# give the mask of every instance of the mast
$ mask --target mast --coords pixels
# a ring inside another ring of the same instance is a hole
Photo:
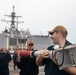
[[[0,20],[5,22],[10,25],[9,31],[7,32],[7,29],[5,29],[4,33],[7,33],[10,36],[8,37],[10,41],[12,41],[12,45],[10,45],[11,46],[11,53],[13,51],[13,47],[14,47],[15,43],[13,43],[13,41],[15,41],[14,39],[16,37],[15,35],[18,35],[18,33],[20,33],[20,31],[18,30],[18,25],[19,23],[25,23],[23,21],[18,21],[19,18],[21,18],[22,16],[17,16],[14,10],[15,9],[15,6],[13,5],[13,10],[10,15],[3,15],[8,17],[11,18],[10,20]],[[9,41],[7,42],[7,45]],[[10,40],[11,38],[12,40]],[[18,37],[17,38],[18,38]],[[13,41],[12,40],[13,40]],[[16,41],[17,41],[17,40]]]
[[[10,25],[10,28],[9,32],[14,32],[12,33],[17,32],[18,32],[18,24],[20,23],[24,23],[24,21],[19,21],[17,20],[23,16],[16,16],[16,14],[14,10],[15,8],[14,4],[13,7],[13,12],[12,10],[11,15],[4,15],[11,18],[11,20],[0,20],[3,21]]]

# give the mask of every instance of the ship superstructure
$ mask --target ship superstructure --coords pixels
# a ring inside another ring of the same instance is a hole
[[[31,35],[29,29],[28,29],[24,31],[25,30],[20,30],[19,32],[18,28],[18,24],[21,23],[25,23],[22,21],[23,22],[18,21],[18,18],[21,18],[21,16],[16,16],[16,13],[14,11],[14,5],[13,8],[13,12],[11,12],[11,15],[4,15],[10,18],[12,19],[8,21],[9,20],[1,20],[4,21],[10,25],[10,28],[9,29],[5,28],[5,30],[1,33],[0,34],[0,48],[4,48],[8,49],[12,51],[14,50],[21,49],[21,50],[25,49],[25,46],[26,40],[30,39],[34,41],[35,45],[35,49],[36,49],[40,50],[43,44],[44,46],[45,44],[45,48],[49,46],[51,43],[52,45],[51,37],[50,39],[49,35]]]

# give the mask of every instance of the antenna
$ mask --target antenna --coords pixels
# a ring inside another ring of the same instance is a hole
[[[14,13],[14,8],[15,8],[13,4],[13,11]]]

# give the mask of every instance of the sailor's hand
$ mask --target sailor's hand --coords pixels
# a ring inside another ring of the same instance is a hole
[[[50,54],[49,50],[45,50],[43,46],[42,49],[40,53],[40,57],[43,58],[48,58],[49,56],[49,52]]]
[[[49,50],[45,50],[44,46],[43,45],[41,52],[40,50],[40,54],[37,56],[36,61],[37,66],[41,66],[43,63],[42,64],[43,58],[49,58],[49,52],[50,54]]]

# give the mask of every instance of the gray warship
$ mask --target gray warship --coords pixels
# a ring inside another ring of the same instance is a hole
[[[5,26],[4,32],[3,30],[1,34],[0,32],[0,48],[5,48],[9,50],[11,51],[9,52],[13,52],[15,50],[21,49],[21,50],[25,49],[25,46],[26,40],[32,40],[34,43],[34,48],[38,50],[42,50],[41,49],[44,44],[45,48],[46,48],[53,43],[52,42],[52,41],[49,35],[34,35],[30,34],[30,30],[28,29],[24,30],[26,31],[22,30],[18,30],[18,24],[20,23],[24,23],[22,22],[21,22],[17,19],[22,17],[20,16],[16,16],[16,14],[14,10],[15,7],[13,5],[13,10],[10,15],[4,15],[11,18],[11,20],[7,21],[9,20],[1,20],[3,21],[9,24],[10,24],[10,28],[8,30]]]

